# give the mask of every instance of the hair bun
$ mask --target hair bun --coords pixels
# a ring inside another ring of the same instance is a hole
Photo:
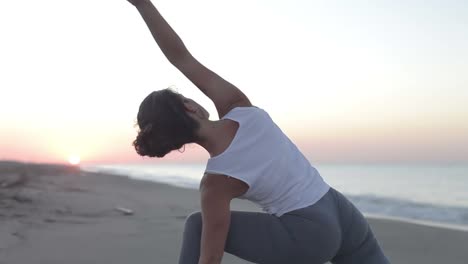
[[[195,142],[196,138],[196,132],[199,127],[199,123],[186,113],[185,107],[181,96],[169,89],[153,92],[144,99],[140,106],[137,118],[138,125],[140,129],[133,144],[137,153],[142,156],[157,157],[162,158],[170,152],[174,150],[180,149],[186,144]]]
[[[163,157],[172,151],[181,148],[183,144],[179,145],[170,142],[171,137],[167,135],[163,135],[160,130],[155,129],[152,124],[148,124],[141,130],[139,132],[136,139],[133,144],[138,154],[142,156],[157,157],[161,158]]]

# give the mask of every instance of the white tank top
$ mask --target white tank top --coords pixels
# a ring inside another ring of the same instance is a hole
[[[249,187],[248,191],[240,198],[249,200],[261,206],[265,212],[279,216],[290,211],[306,207],[315,203],[327,193],[330,187],[300,151],[274,122],[266,111],[257,107],[235,107],[221,119],[228,119],[238,122],[239,127],[232,141],[226,150],[220,154],[209,159],[206,168],[205,173],[226,175],[245,182]]]

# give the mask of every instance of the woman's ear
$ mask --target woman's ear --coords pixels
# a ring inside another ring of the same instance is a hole
[[[185,110],[189,112],[194,113],[197,111],[197,107],[188,100],[184,99],[183,102]]]

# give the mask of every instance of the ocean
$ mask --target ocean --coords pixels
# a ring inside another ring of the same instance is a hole
[[[366,215],[383,218],[387,218],[420,223],[468,230],[468,166],[455,165],[437,166],[405,165],[347,165],[313,164],[327,183],[344,194]],[[133,178],[161,182],[184,188],[198,189],[199,183],[205,168],[205,164],[171,164],[143,165],[116,164],[112,165],[103,165],[85,166],[83,170],[112,173]]]

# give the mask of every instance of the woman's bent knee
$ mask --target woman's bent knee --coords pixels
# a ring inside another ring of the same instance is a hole
[[[202,219],[201,212],[197,211],[198,212],[194,212],[187,216],[185,223],[186,228],[189,227],[195,227],[202,226]]]
[[[186,219],[185,223],[185,227],[183,235],[183,240],[179,262],[183,264],[190,263],[197,263],[199,257],[200,249],[200,244],[202,228],[202,220],[200,212],[196,212],[190,214]]]

